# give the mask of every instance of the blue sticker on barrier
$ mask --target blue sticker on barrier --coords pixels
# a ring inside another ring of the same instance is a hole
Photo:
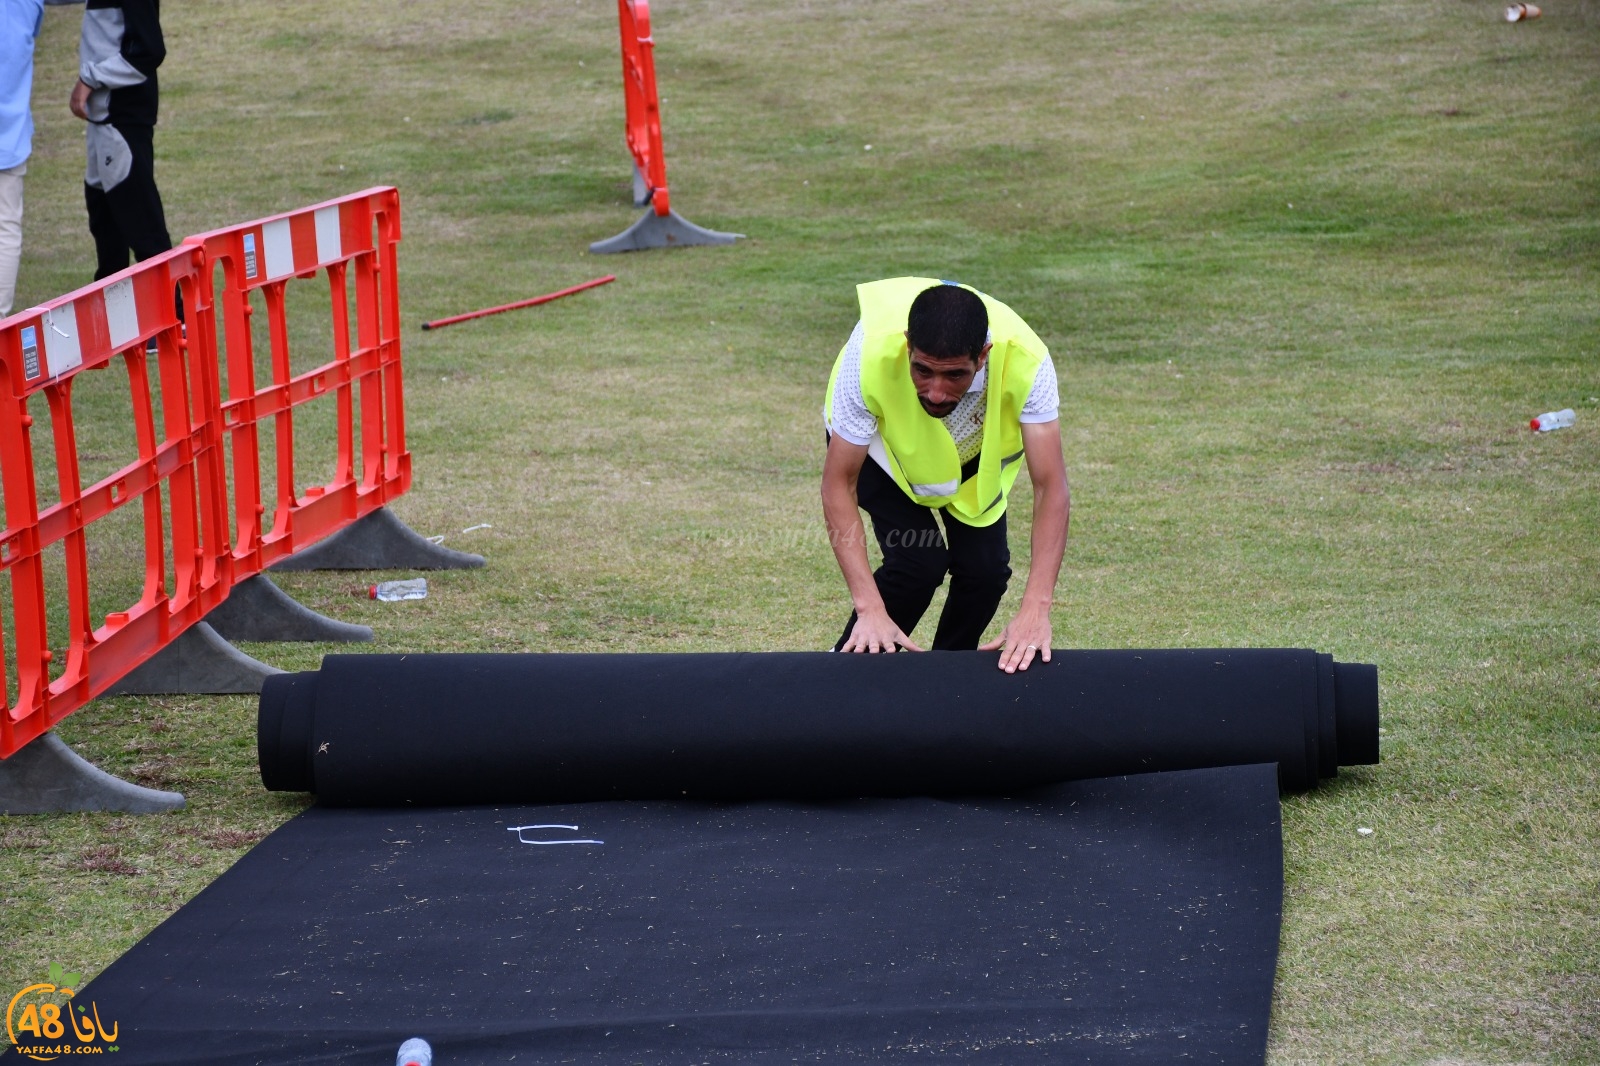
[[[26,326],[21,329],[25,378],[30,379],[37,377],[39,373],[39,366],[37,332],[36,327],[32,326]]]

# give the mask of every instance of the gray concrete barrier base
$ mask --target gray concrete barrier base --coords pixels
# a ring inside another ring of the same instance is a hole
[[[373,630],[367,626],[341,622],[321,614],[296,601],[264,575],[257,574],[232,588],[226,600],[206,615],[204,621],[220,636],[229,641],[366,642],[374,638]]]
[[[605,254],[670,247],[731,244],[745,235],[736,233],[707,230],[684,219],[672,210],[665,216],[660,216],[650,209],[624,232],[608,239],[592,243],[589,249],[592,253]]]
[[[273,571],[411,569],[416,570],[443,570],[481,568],[486,564],[482,556],[457,551],[432,543],[409,528],[386,508],[379,508],[329,537],[269,567]]]
[[[239,651],[216,633],[205,621],[194,624],[150,659],[129,673],[104,695],[157,694],[258,694],[266,677],[283,672]]]
[[[0,814],[13,815],[85,811],[105,811],[144,814],[182,809],[186,802],[183,794],[142,787],[110,775],[84,760],[54,733],[49,731],[0,763]]]

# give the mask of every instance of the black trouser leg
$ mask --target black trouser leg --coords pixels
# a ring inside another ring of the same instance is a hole
[[[869,458],[863,465],[857,484],[857,502],[869,514],[885,562],[873,575],[892,621],[910,636],[948,572],[953,580],[931,648],[938,650],[975,650],[1004,593],[1011,573],[1005,518],[985,528],[969,527],[943,514],[944,534],[940,533],[933,508],[919,505],[906,496],[890,476]],[[857,617],[853,612],[834,650],[842,647],[853,629]]]
[[[130,171],[123,181],[106,191],[84,186],[90,230],[96,244],[97,260],[96,281],[128,267],[130,251],[135,260],[141,261],[168,250],[172,247],[164,216],[164,209],[154,175],[153,126],[118,126],[117,130],[128,144],[131,156]]]
[[[95,280],[100,280],[126,267],[129,262],[129,248],[121,233],[105,192],[86,184],[84,190],[90,232],[95,242],[97,258]]]
[[[946,513],[944,517],[945,533],[949,543],[951,584],[931,649],[936,650],[968,650],[977,648],[1007,589],[1011,571],[1009,564],[1010,557],[1005,514],[988,527],[968,526]]]
[[[873,576],[889,616],[902,631],[909,636],[926,611],[949,566],[949,554],[931,508],[914,503],[870,457],[863,464],[857,483],[857,503],[868,512],[884,560]],[[835,650],[841,649],[854,627],[857,616],[853,611]]]

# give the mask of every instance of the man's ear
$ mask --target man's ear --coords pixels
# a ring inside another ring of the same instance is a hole
[[[978,369],[981,370],[986,364],[987,358],[992,348],[992,341],[984,344],[978,355],[977,364]]]

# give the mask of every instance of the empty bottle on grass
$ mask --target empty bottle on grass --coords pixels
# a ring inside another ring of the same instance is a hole
[[[1575,424],[1575,410],[1569,408],[1558,411],[1548,412],[1530,420],[1530,428],[1539,432],[1546,432],[1557,429],[1570,427]]]
[[[425,599],[427,595],[427,583],[425,578],[417,578],[402,580],[388,581],[369,586],[368,598],[388,602]]]

